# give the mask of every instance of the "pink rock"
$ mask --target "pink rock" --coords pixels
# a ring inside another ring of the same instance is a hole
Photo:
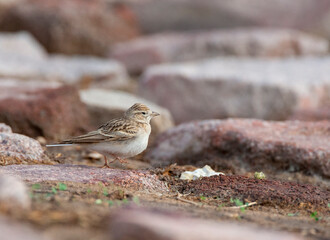
[[[330,128],[330,122],[301,122],[297,121],[277,122],[243,119],[231,119],[227,120],[214,120],[194,122],[183,124],[160,135],[153,147],[146,156],[154,166],[164,166],[176,162],[180,164],[195,164],[202,166],[209,164],[213,166],[217,166],[221,169],[243,167],[249,170],[262,171],[268,170],[271,168],[294,171],[300,171],[308,173],[314,173],[328,177],[330,176],[330,138],[329,134]]]
[[[8,130],[0,131],[0,165],[21,164],[29,164],[46,163],[50,162],[48,158],[45,154],[39,142],[33,139],[23,135],[19,134],[13,133],[7,129]]]
[[[157,240],[202,240],[216,240],[220,239],[225,240],[236,240],[247,239],[262,240],[266,239],[271,240],[279,239],[288,240],[297,240],[303,238],[284,232],[270,231],[246,225],[231,223],[216,222],[209,220],[184,217],[178,214],[174,214],[140,209],[121,209],[112,215],[112,220],[109,233],[113,240],[135,239],[138,240],[150,239]]]
[[[42,45],[44,45],[49,52],[58,52],[68,54],[76,54],[105,55],[107,47],[116,42],[130,39],[138,35],[139,31],[135,17],[128,7],[123,4],[111,4],[106,1],[101,0],[91,1],[77,0],[73,1],[59,0],[52,1],[34,0],[26,0],[26,1],[15,4],[10,8],[5,11],[0,20],[0,29],[3,31],[12,31],[25,30],[31,32]]]
[[[70,86],[64,86],[58,83],[50,83],[38,81],[21,81],[8,79],[0,81],[0,122],[3,122],[11,126],[14,132],[21,133],[32,137],[43,136],[50,139],[62,139],[65,137],[84,132],[88,126],[88,114],[85,105],[80,101],[77,89]]]
[[[168,189],[165,183],[159,180],[157,176],[147,171],[130,170],[108,169],[104,169],[78,165],[35,165],[13,165],[11,166],[1,167],[0,172],[10,175],[19,176],[22,180],[30,182],[57,181],[85,183],[97,183],[102,182],[107,185],[113,184],[125,188],[131,188],[135,190],[153,192],[167,192]]]
[[[136,73],[141,72],[150,65],[168,62],[176,62],[231,55],[242,56],[265,57],[278,57],[308,55],[325,55],[328,51],[329,45],[326,39],[314,36],[297,31],[285,29],[249,28],[243,29],[205,31],[180,33],[162,33],[145,37],[114,45],[109,56],[121,62],[125,65],[129,72]]]
[[[218,58],[188,63],[164,64],[149,67],[144,73],[140,83],[140,92],[141,96],[166,108],[170,111],[176,123],[180,123],[192,120],[235,117],[246,118],[257,118],[271,120],[284,120],[289,118],[294,112],[306,109],[312,109],[330,106],[330,57],[318,58],[276,59],[230,58]]]

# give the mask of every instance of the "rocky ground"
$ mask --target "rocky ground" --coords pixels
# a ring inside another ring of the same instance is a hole
[[[275,1],[272,6],[255,0],[248,4],[243,1],[192,1],[180,0],[116,1],[98,0],[90,3],[82,0],[64,1],[17,0],[13,1],[0,0],[0,238],[9,239],[169,239],[173,240],[196,239],[310,239],[321,240],[330,239],[330,86],[329,32],[330,5],[328,0],[322,0],[317,4],[309,0],[297,0],[287,3]],[[47,144],[94,129],[110,119],[121,115],[135,102],[143,102],[162,115],[151,121],[152,131],[147,151],[122,163],[111,163],[111,169],[99,168],[104,164],[103,156],[79,146],[71,146],[46,148]],[[223,174],[191,180],[180,180],[182,172],[195,170],[206,165]]]

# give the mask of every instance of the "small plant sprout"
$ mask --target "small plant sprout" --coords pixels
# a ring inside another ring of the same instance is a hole
[[[103,194],[104,196],[108,196],[109,194],[108,190],[105,188],[103,190]]]
[[[51,187],[53,188],[51,189],[54,194],[57,194],[57,191],[55,187]]]
[[[134,196],[132,200],[136,205],[139,205],[140,203],[139,197],[135,196]]]
[[[220,204],[218,205],[218,209],[221,210],[225,205],[225,203]]]
[[[87,193],[91,193],[92,191],[89,187],[87,190]]]
[[[246,208],[248,205],[249,204],[245,204],[239,199],[235,199],[231,198],[230,201],[231,203],[235,203],[236,206],[240,207],[240,209],[242,213],[245,212]]]
[[[202,195],[200,195],[200,199],[201,201],[205,201],[206,199],[206,197]]]
[[[315,212],[311,213],[310,216],[312,218],[316,221],[318,221],[323,217],[318,216],[318,214],[316,210]]]
[[[290,217],[298,216],[299,214],[299,212],[295,212],[297,213],[288,213],[287,215]]]
[[[41,188],[41,185],[38,183],[32,185],[32,190],[36,190]]]
[[[328,208],[330,208],[330,203],[327,204]]]
[[[58,185],[58,189],[61,191],[63,191],[67,190],[67,185],[63,183],[59,183]]]
[[[100,199],[96,199],[95,202],[95,204],[99,205],[102,204],[102,200]]]
[[[108,200],[107,202],[109,207],[113,206],[114,204],[115,203],[111,200]]]
[[[257,179],[266,179],[266,175],[262,172],[255,172],[254,174],[254,178]]]

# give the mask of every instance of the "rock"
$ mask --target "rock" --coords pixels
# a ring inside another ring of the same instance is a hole
[[[218,166],[222,170],[226,168],[235,169],[242,167],[247,170],[258,171],[263,171],[272,169],[279,170],[299,171],[307,173],[313,173],[321,175],[327,178],[330,176],[330,137],[329,132],[330,126],[330,122],[302,122],[296,121],[276,122],[246,119],[231,119],[227,120],[211,120],[187,123],[171,129],[160,135],[154,145],[144,157],[150,160],[152,165],[157,166],[165,166],[176,162],[181,165],[191,164],[201,166],[208,164],[211,166]]]
[[[42,237],[43,234],[30,227],[29,225],[17,222],[13,220],[3,216],[0,216],[0,231],[2,236],[1,237],[2,240],[23,240],[21,239],[28,240],[41,240],[46,238]]]
[[[151,102],[128,93],[123,92],[119,91],[114,91],[98,89],[89,89],[80,91],[80,96],[82,101],[87,105],[91,118],[91,120],[95,128],[99,127],[99,126],[113,118],[121,117],[127,109],[136,103],[144,103],[154,111],[160,113],[160,116],[158,116],[151,121],[152,131],[150,139],[151,143],[157,135],[162,132],[174,126],[173,122],[172,117],[168,110],[157,105]]]
[[[41,182],[48,181],[67,182],[82,183],[97,184],[102,181],[106,185],[115,185],[124,188],[133,189],[137,191],[142,191],[164,193],[168,191],[168,189],[165,182],[160,181],[156,175],[154,175],[147,171],[137,170],[104,169],[79,165],[13,165],[0,168],[0,172],[10,175],[14,175],[19,176],[22,180],[32,182]]]
[[[112,44],[121,41],[131,39],[139,34],[139,30],[134,15],[125,5],[118,3],[110,3],[107,1],[99,0],[90,2],[82,0],[70,1],[63,0],[59,1],[27,0],[18,4],[12,4],[14,5],[2,14],[0,21],[0,30],[5,31],[19,31],[23,30],[31,32],[40,43],[50,52],[69,54],[105,55],[108,47]]]
[[[49,139],[60,139],[85,132],[88,127],[88,122],[89,118],[86,107],[80,100],[77,89],[73,87],[64,85],[57,83],[51,83],[40,81],[22,81],[10,79],[1,79],[0,84],[0,122],[3,122],[11,126],[14,132],[16,132],[33,137],[43,136]]]
[[[220,58],[183,64],[167,64],[149,67],[143,75],[140,85],[140,92],[141,96],[158,104],[170,110],[176,123],[180,123],[191,120],[234,117],[267,119],[272,120],[283,120],[288,118],[296,111],[330,106],[330,77],[330,57],[322,58],[276,59]]]
[[[12,133],[12,129],[7,125],[3,123],[0,123],[0,133]]]
[[[265,27],[281,27],[298,29],[319,34],[330,37],[330,30],[329,26],[330,16],[330,5],[328,0],[321,0],[316,3],[312,0],[297,0],[288,2],[281,0],[275,0],[270,3],[265,4],[264,0],[253,0],[249,1],[239,0],[234,1],[228,0],[221,1],[215,0],[161,0],[135,1],[131,0],[128,5],[135,14],[138,21],[143,32],[147,33],[160,32],[168,30],[195,30],[221,28],[232,28],[252,26]]]
[[[307,109],[298,111],[294,113],[293,114],[290,118],[291,120],[310,121],[315,121],[330,120],[330,106],[328,107],[319,108],[313,109]]]
[[[10,57],[14,55],[18,57],[33,58],[31,59],[43,60],[47,57],[46,52],[42,46],[32,37],[32,35],[26,32],[21,32],[19,33],[1,33],[0,36],[0,55],[3,57],[8,56],[6,57]]]
[[[185,239],[196,240],[202,239],[205,240],[215,240],[220,238],[223,240],[234,240],[247,239],[262,240],[266,239],[270,240],[274,239],[288,239],[286,240],[301,239],[297,236],[283,232],[269,231],[247,225],[219,222],[204,219],[190,218],[177,214],[158,211],[154,211],[142,209],[120,209],[112,215],[112,219],[109,232],[110,238],[114,240],[133,239],[140,240],[144,239],[163,240],[187,240]]]
[[[38,141],[35,140],[23,135],[7,132],[0,132],[0,165],[21,164],[29,164],[46,163],[50,162],[47,156],[45,155],[43,150]]]
[[[179,33],[161,33],[114,45],[111,52],[110,57],[116,59],[124,64],[129,72],[136,73],[141,72],[150,65],[168,62],[176,62],[230,55],[242,56],[265,57],[279,57],[290,56],[313,55],[325,55],[329,49],[329,44],[327,40],[322,38],[306,34],[298,31],[283,29],[249,28],[245,29],[220,30]]]
[[[67,84],[76,85],[81,88],[87,88],[91,86],[96,87],[109,88],[126,86],[128,83],[128,78],[127,73],[124,67],[116,61],[106,60],[98,58],[78,56],[70,57],[58,55],[54,55],[48,58],[42,60],[22,58],[18,55],[7,56],[0,53],[0,76],[10,78],[14,78],[26,80],[34,80],[38,79],[40,80],[61,82]]]
[[[30,199],[26,185],[20,180],[13,176],[6,175],[4,174],[0,174],[0,201],[2,205],[20,207],[24,208],[28,208],[31,204]]]

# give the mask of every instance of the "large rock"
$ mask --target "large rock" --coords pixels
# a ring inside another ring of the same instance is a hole
[[[17,57],[24,57],[28,58],[44,60],[46,57],[46,52],[42,46],[28,33],[26,32],[21,32],[19,33],[14,33],[16,34],[8,33],[1,33],[0,36],[0,55],[3,57],[11,57],[14,55]]]
[[[136,39],[131,41],[114,45],[112,50],[110,56],[122,62],[130,72],[142,72],[147,66],[160,63],[186,61],[228,55],[263,57],[278,57],[302,55],[325,55],[329,50],[328,40],[313,36],[296,31],[285,29],[247,28],[246,29],[222,30],[212,31],[181,33],[163,33]]]
[[[52,81],[61,82],[67,84],[76,85],[81,88],[86,88],[90,86],[106,88],[119,87],[126,86],[128,83],[128,78],[127,73],[124,67],[116,61],[106,60],[98,58],[78,56],[70,57],[59,55],[52,56],[45,59],[34,59],[22,57],[19,55],[14,54],[9,56],[0,54],[0,76],[5,77],[22,79],[27,80],[33,80],[38,79],[48,81]]]
[[[169,130],[159,136],[153,148],[149,150],[145,157],[150,160],[154,166],[165,166],[173,163],[184,164],[191,164],[201,166],[208,164],[223,169],[227,168],[232,169],[243,167],[248,170],[261,171],[269,171],[270,169],[296,171],[300,171],[308,173],[314,173],[330,178],[330,138],[329,134],[330,122],[301,122],[297,121],[277,122],[272,122],[256,120],[232,119],[228,120],[212,120],[188,123]]]
[[[22,180],[30,182],[43,182],[47,181],[66,182],[84,183],[97,184],[102,182],[106,185],[115,185],[125,189],[133,189],[137,191],[164,193],[168,192],[168,189],[165,183],[159,180],[157,176],[147,171],[131,170],[107,169],[98,168],[85,166],[63,165],[13,165],[0,168],[0,173],[2,172],[9,175],[19,176]]]
[[[23,181],[13,176],[6,175],[4,174],[0,174],[0,204],[12,207],[18,207],[27,208],[31,205],[30,198],[27,188]]]
[[[87,105],[91,118],[92,123],[95,128],[100,126],[111,119],[123,116],[124,112],[135,103],[141,103],[145,104],[149,107],[154,111],[160,113],[160,115],[152,120],[151,123],[152,130],[150,139],[151,143],[157,135],[162,132],[174,126],[173,122],[172,117],[168,110],[157,105],[151,102],[128,93],[118,91],[114,91],[98,89],[90,89],[86,90],[81,90],[80,93],[81,100]]]
[[[0,165],[21,164],[30,164],[45,163],[49,163],[49,158],[45,155],[43,150],[38,141],[37,141],[26,136],[20,134],[12,133],[11,128],[1,123],[0,130]]]
[[[149,67],[144,74],[140,84],[140,92],[143,97],[169,109],[177,123],[197,119],[223,118],[232,117],[258,118],[274,120],[281,120],[286,119],[294,112],[300,110],[330,106],[330,57],[318,58],[287,59],[283,60],[277,59],[219,58],[191,63],[173,64],[162,65]]]
[[[209,29],[220,28],[229,28],[247,26],[283,27],[299,29],[321,34],[330,37],[330,30],[329,26],[330,16],[330,0],[320,0],[316,2],[313,0],[300,0],[290,1],[276,0],[266,3],[262,0],[253,0],[249,1],[241,0],[221,0],[157,0],[139,1],[129,0],[129,5],[136,15],[143,32],[161,32],[165,30]]]
[[[43,44],[49,52],[53,52],[69,54],[74,54],[105,55],[109,46],[114,43],[130,39],[138,35],[139,31],[134,15],[128,8],[119,3],[112,4],[107,1],[102,0],[90,1],[78,0],[74,1],[58,0],[54,1],[34,0],[27,0],[13,5],[4,12],[0,19],[0,30],[5,31],[16,31],[25,30],[31,32],[39,42]]]
[[[89,118],[86,107],[80,100],[78,92],[76,88],[69,86],[65,86],[58,83],[51,83],[40,81],[21,81],[10,79],[0,79],[0,122],[3,122],[11,126],[15,132],[21,133],[32,137],[43,136],[50,139],[61,139],[68,136],[76,134],[80,134],[88,128],[88,122]]]
[[[226,240],[236,240],[247,239],[262,240],[266,239],[271,240],[279,239],[288,240],[297,240],[303,238],[287,233],[282,233],[274,231],[270,231],[246,225],[241,225],[230,223],[217,222],[203,219],[194,219],[183,216],[179,214],[141,209],[121,209],[112,215],[112,220],[109,233],[111,239],[116,240],[132,239],[139,240],[149,239],[158,240],[201,240],[215,240],[219,239]]]

